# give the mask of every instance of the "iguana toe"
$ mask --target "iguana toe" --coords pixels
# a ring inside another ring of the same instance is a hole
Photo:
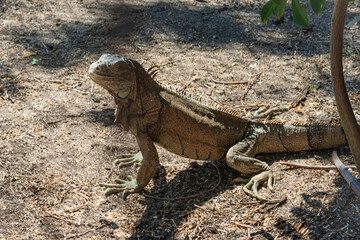
[[[259,185],[267,180],[267,185],[270,191],[274,192],[273,183],[273,175],[272,171],[264,171],[257,175],[256,175],[250,179],[250,181],[243,187],[243,191],[247,194],[262,201],[270,201],[270,200],[263,197],[258,193],[258,187]]]
[[[124,167],[130,166],[133,165],[136,167],[142,166],[141,165],[143,160],[143,156],[142,156],[141,152],[139,152],[135,154],[127,154],[125,156],[124,154],[125,158],[117,159],[113,162],[114,167],[116,167],[116,166],[120,169]]]
[[[128,179],[130,180],[117,179],[115,180],[116,184],[100,183],[100,186],[106,187],[105,195],[107,196],[112,194],[121,193],[123,198],[126,199],[127,196],[132,193],[138,192],[139,190],[136,178],[132,177],[133,176],[128,176]]]
[[[106,192],[105,190],[105,195],[107,196],[109,195],[118,193],[123,191],[123,189],[122,189],[120,184],[100,184],[100,186],[107,187]]]

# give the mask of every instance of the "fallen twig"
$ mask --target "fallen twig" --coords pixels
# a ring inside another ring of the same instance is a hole
[[[229,85],[244,84],[248,83],[248,81],[244,81],[234,82],[222,82],[214,80],[212,80],[214,83],[218,84]]]
[[[194,70],[192,70],[189,76],[189,78],[188,82],[185,86],[180,89],[182,90],[186,90],[190,85],[198,80],[199,74],[197,73],[194,74]]]
[[[221,182],[221,176],[220,172],[218,168],[215,164],[211,162],[211,163],[216,169],[218,173],[218,181],[216,185],[212,188],[208,190],[202,192],[198,194],[187,196],[182,197],[170,198],[158,197],[146,194],[143,193],[142,195],[146,197],[158,200],[168,201],[183,200],[190,199],[194,198],[203,197],[205,193],[215,190],[219,185]]]
[[[264,118],[269,119],[273,114],[277,113],[281,113],[288,110],[288,108],[286,107],[274,107],[276,108],[266,109],[268,110],[263,110],[259,112],[257,111],[254,116],[253,118],[255,119],[260,118]]]
[[[348,184],[353,190],[358,197],[360,197],[360,184],[356,179],[348,170],[341,161],[338,156],[336,151],[335,149],[332,153],[332,160],[336,166],[341,175],[342,175]]]
[[[331,170],[336,169],[338,168],[334,165],[324,165],[326,166],[318,165],[309,165],[296,163],[286,162],[278,162],[275,164],[279,164],[288,166],[296,168],[316,169],[319,170]],[[348,168],[352,168],[356,169],[356,166],[354,165],[350,165],[352,166],[345,166]]]
[[[164,66],[175,63],[176,62],[183,60],[184,59],[180,58],[178,59],[172,60],[165,62],[164,62],[158,65],[163,66]]]
[[[65,222],[69,224],[76,225],[74,226],[78,225],[77,223],[72,220],[64,218],[65,217],[61,217],[54,214],[49,214],[41,216],[43,218],[52,218],[60,220]]]
[[[104,227],[106,225],[102,225],[93,229],[89,229],[83,232],[77,234],[73,234],[65,237],[64,239],[78,238],[89,233],[100,229]]]
[[[203,207],[196,204],[193,205],[197,208],[199,208],[205,211],[209,211]]]
[[[291,107],[293,108],[297,107],[302,100],[306,99],[307,96],[312,89],[310,85],[306,85],[303,89],[301,89],[300,93],[292,100]],[[319,85],[314,86],[314,90],[318,90],[320,88],[322,84],[320,82]]]
[[[242,109],[240,108],[246,109],[250,109],[254,108],[265,107],[269,105],[263,104],[249,104],[247,105],[238,105],[233,107],[233,109]]]
[[[241,105],[244,105],[243,100],[245,97],[247,93],[251,87],[255,82],[255,80],[262,74],[262,70],[261,72],[254,76],[252,80],[248,82],[248,83],[243,93],[240,98],[240,101]]]
[[[304,99],[305,99],[310,90],[310,85],[306,85],[303,89],[301,89],[300,93],[296,96],[295,97],[292,101],[291,106],[293,108],[297,107],[300,102]]]
[[[65,237],[65,239],[78,238],[84,235],[86,235],[86,234],[96,230],[97,229],[90,229],[88,230],[87,230],[83,232],[77,234],[73,234]]]
[[[280,199],[276,199],[265,201],[254,201],[244,202],[240,202],[240,204],[245,205],[260,204],[258,203],[269,204],[279,204],[285,202],[287,199],[286,195],[285,197],[284,197]]]
[[[79,210],[85,206],[87,204],[83,204],[79,206],[72,209],[65,209],[65,212],[68,212],[73,213]]]
[[[12,103],[14,103],[14,102],[10,97],[8,94],[7,90],[5,90],[5,94],[7,99]]]
[[[254,227],[246,224],[244,224],[237,222],[234,221],[233,223],[237,226],[240,227],[242,227],[254,229]]]

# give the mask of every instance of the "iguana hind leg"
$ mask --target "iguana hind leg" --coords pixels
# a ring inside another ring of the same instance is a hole
[[[250,135],[240,142],[230,148],[227,153],[226,157],[226,161],[229,166],[234,169],[246,175],[255,175],[249,179],[251,180],[243,187],[244,192],[260,200],[267,201],[267,199],[258,194],[258,186],[263,182],[268,181],[267,185],[270,190],[273,191],[273,175],[268,164],[264,162],[252,157],[256,152],[256,145],[260,139],[264,136],[266,130],[260,129],[256,129],[253,134]],[[238,182],[242,181],[242,178],[238,178],[234,181]]]

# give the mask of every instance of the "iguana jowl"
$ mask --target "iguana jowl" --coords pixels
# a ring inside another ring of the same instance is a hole
[[[277,124],[267,124],[248,120],[230,112],[221,107],[210,107],[195,101],[183,95],[160,86],[140,64],[136,61],[119,56],[104,54],[99,60],[91,65],[89,69],[89,75],[92,80],[107,90],[114,98],[117,105],[115,122],[122,124],[125,130],[130,130],[136,137],[140,150],[139,154],[130,154],[125,158],[114,161],[120,167],[135,164],[140,165],[136,178],[129,176],[129,181],[117,179],[117,184],[101,184],[107,188],[106,194],[122,192],[125,199],[128,194],[138,192],[144,188],[152,178],[159,163],[159,159],[154,143],[155,143],[173,153],[192,159],[214,161],[224,159],[230,167],[246,175],[254,175],[243,188],[246,193],[261,200],[267,200],[258,194],[257,189],[261,182],[268,181],[268,188],[272,191],[272,173],[267,163],[256,159],[255,155],[262,153],[291,152],[331,148],[342,146],[347,144],[343,129],[339,126],[318,125],[312,126]]]

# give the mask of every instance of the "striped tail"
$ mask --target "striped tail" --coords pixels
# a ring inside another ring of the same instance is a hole
[[[283,129],[279,132],[279,136],[284,147],[288,151],[292,151],[313,150],[333,148],[341,146],[347,145],[346,137],[342,127],[339,125],[324,125],[302,126],[296,126],[284,125]]]
[[[268,134],[261,140],[257,146],[257,153],[265,153],[288,152],[295,152],[309,150],[314,150],[334,148],[347,145],[345,133],[340,125],[313,125],[309,126],[305,125],[291,125],[271,124],[266,126]]]

